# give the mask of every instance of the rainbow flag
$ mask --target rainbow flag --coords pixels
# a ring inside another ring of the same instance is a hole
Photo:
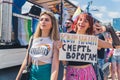
[[[75,20],[80,13],[82,12],[80,7],[79,5],[72,17],[72,20],[75,21]]]

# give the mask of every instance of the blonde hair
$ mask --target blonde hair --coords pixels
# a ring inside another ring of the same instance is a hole
[[[52,27],[50,31],[49,35],[52,41],[53,40],[59,40],[58,26],[58,24],[57,20],[52,12],[46,11],[45,11],[41,13],[40,16],[41,18],[41,16],[46,14],[46,15],[50,16],[52,23]],[[42,29],[41,31],[40,27],[39,23],[40,25],[40,21],[37,26],[36,30],[34,34],[34,38],[36,38],[41,37],[42,33]]]

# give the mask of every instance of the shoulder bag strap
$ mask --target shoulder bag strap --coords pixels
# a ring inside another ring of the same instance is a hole
[[[30,66],[28,65],[29,63],[29,55],[30,49],[32,45],[33,39],[33,35],[31,38],[30,44],[28,45],[29,47],[28,46],[28,51],[27,55],[28,53],[27,58],[27,62],[26,66]]]

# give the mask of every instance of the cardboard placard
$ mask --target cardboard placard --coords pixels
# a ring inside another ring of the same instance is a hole
[[[73,34],[65,33],[61,33],[60,36],[60,41],[61,39],[63,46],[62,44],[62,48],[60,48],[59,56],[59,60],[69,61],[73,61],[86,62],[91,62],[96,63],[97,61],[97,52],[98,42],[98,38],[96,36],[84,35]]]

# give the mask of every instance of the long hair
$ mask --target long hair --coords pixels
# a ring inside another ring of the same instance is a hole
[[[90,14],[86,13],[81,13],[77,18],[74,23],[75,31],[77,31],[77,26],[76,26],[78,21],[81,16],[85,16],[86,18],[89,22],[90,27],[87,29],[86,34],[91,35],[93,34],[93,25],[94,21],[93,23],[94,20],[92,16]]]
[[[49,35],[52,41],[53,40],[58,40],[59,39],[58,28],[58,24],[57,20],[52,12],[47,11],[43,12],[40,14],[40,18],[41,16],[46,14],[46,15],[50,16],[52,23],[52,27],[50,31]],[[41,37],[42,33],[42,30],[40,28],[40,21],[37,26],[36,30],[34,34],[34,38],[36,38]]]

